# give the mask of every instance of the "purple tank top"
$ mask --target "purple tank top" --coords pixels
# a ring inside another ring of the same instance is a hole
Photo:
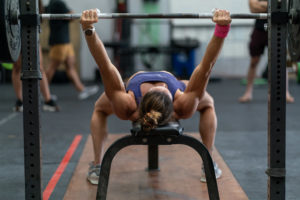
[[[184,83],[180,81],[177,80],[172,74],[165,72],[142,72],[137,74],[133,77],[131,79],[128,83],[127,85],[126,92],[131,91],[134,93],[136,102],[139,105],[142,96],[141,92],[140,87],[141,84],[147,82],[163,82],[167,84],[169,90],[173,97],[173,100],[175,94],[178,89],[182,91],[184,91],[186,87]]]

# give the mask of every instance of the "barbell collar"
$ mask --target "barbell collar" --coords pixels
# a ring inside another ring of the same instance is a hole
[[[22,20],[22,25],[27,25],[36,26],[40,25],[40,18],[39,14],[33,14],[29,13],[31,14],[24,14],[20,16],[21,22]]]
[[[271,15],[272,24],[273,23],[280,24],[284,24],[288,23],[289,19],[289,15],[288,12],[273,12]]]
[[[145,19],[149,18],[168,19],[212,19],[214,14],[210,13],[175,13],[163,14],[159,13],[153,14],[145,14],[123,13],[102,13],[98,15],[99,20],[100,19],[113,19],[118,18]],[[67,20],[80,19],[80,18],[82,14],[77,13],[75,14],[42,14],[40,15],[41,19],[50,20]],[[267,13],[257,13],[253,14],[251,13],[247,14],[243,13],[235,13],[230,15],[232,19],[268,19],[269,14]]]

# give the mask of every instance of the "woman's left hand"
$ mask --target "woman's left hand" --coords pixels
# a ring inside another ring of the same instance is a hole
[[[85,29],[93,27],[93,24],[98,22],[98,13],[101,12],[97,9],[93,9],[89,10],[86,10],[82,12],[82,15],[80,19],[80,22],[82,26],[82,29],[85,30]]]
[[[230,12],[226,10],[216,9],[215,8],[213,17],[212,21],[219,25],[225,26],[230,24],[232,20],[230,16]]]

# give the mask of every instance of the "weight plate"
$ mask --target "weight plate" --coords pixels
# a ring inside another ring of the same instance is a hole
[[[12,16],[19,13],[19,1],[17,0],[0,0],[0,61],[3,62],[13,62],[17,61],[18,58],[20,53],[21,47],[21,34],[20,29],[21,29],[19,20],[15,20],[15,24],[12,23]]]
[[[300,61],[300,23],[298,20],[294,21],[291,19],[289,24],[288,22],[288,48],[291,58],[292,61],[295,62]],[[298,18],[294,15],[300,14],[300,1],[298,0],[289,0],[289,14],[294,16],[293,18]]]

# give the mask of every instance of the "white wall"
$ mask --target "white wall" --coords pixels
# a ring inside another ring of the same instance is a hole
[[[245,76],[247,72],[250,60],[248,47],[250,40],[250,35],[252,31],[254,20],[250,19],[243,20],[237,19],[233,19],[231,28],[215,67],[212,72],[212,76],[239,77]],[[248,4],[248,0],[205,0],[207,1],[195,0],[184,1],[180,0],[170,0],[170,12],[175,13],[209,13],[215,8],[226,9],[233,13],[250,13]],[[184,38],[188,37],[198,39],[201,43],[201,47],[197,52],[197,63],[199,63],[203,55],[209,40],[212,36],[214,29],[214,25],[210,19],[202,19],[188,20],[176,19],[171,21],[175,26],[188,25],[192,25],[199,28],[176,28],[172,36],[175,38]],[[265,49],[265,53],[259,65],[257,74],[259,75],[266,65],[267,61],[267,49]]]
[[[225,9],[229,10],[232,13],[249,13],[249,11],[248,0],[190,0],[186,1],[180,0],[170,0],[170,12],[179,13],[211,13],[211,12],[214,8]],[[207,19],[196,20],[183,20],[177,19],[176,18],[175,23],[184,24],[211,24],[211,20]],[[241,20],[237,19],[232,22],[236,24],[241,23],[243,24],[248,23],[252,23],[252,20]]]

